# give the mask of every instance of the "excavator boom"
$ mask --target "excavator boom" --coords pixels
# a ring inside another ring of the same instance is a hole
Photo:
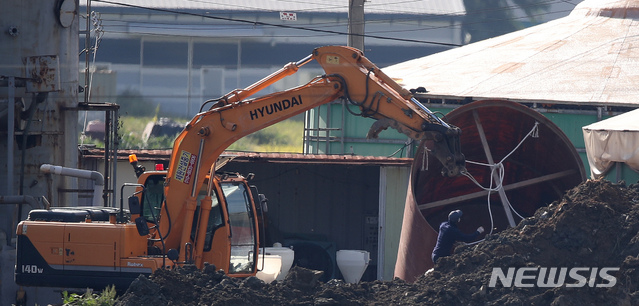
[[[459,129],[447,124],[435,116],[412,97],[411,93],[397,84],[366,58],[361,51],[350,47],[328,46],[315,49],[312,54],[297,62],[290,63],[269,76],[242,90],[235,90],[220,98],[210,101],[213,105],[207,110],[196,115],[177,138],[174,145],[165,188],[167,211],[172,216],[185,216],[173,219],[173,224],[161,223],[160,232],[165,233],[172,227],[165,240],[167,248],[179,248],[189,243],[190,221],[196,206],[195,198],[203,183],[209,170],[223,151],[235,141],[256,131],[323,104],[342,98],[359,108],[360,115],[378,120],[369,134],[373,136],[390,126],[416,140],[432,140],[435,146],[429,150],[444,164],[444,174],[448,176],[459,175],[464,169],[464,158],[459,149]],[[295,73],[301,66],[315,59],[323,68],[326,74],[312,80],[306,85],[256,98],[250,98],[254,94],[285,77]],[[182,260],[184,252],[179,252]]]

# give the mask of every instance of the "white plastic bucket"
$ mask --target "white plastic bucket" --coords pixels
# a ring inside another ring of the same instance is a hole
[[[282,257],[279,255],[269,255],[259,254],[258,259],[257,265],[258,271],[256,277],[260,279],[266,283],[270,283],[276,279],[280,272],[282,264]],[[262,267],[262,262],[265,264]],[[263,271],[259,271],[260,268]]]
[[[349,283],[355,283],[359,282],[367,267],[370,261],[370,255],[368,251],[360,250],[340,250],[336,252],[336,261],[339,268],[343,276],[345,281]]]
[[[284,247],[265,247],[265,254],[277,255],[281,256],[281,268],[279,274],[275,280],[283,280],[288,273],[293,263],[294,259],[294,252],[292,249]]]

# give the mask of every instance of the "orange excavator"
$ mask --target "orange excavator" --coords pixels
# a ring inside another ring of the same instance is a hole
[[[15,279],[18,285],[81,288],[99,288],[114,284],[123,290],[140,274],[149,274],[158,269],[193,264],[201,269],[208,262],[231,276],[243,277],[255,275],[259,268],[257,262],[260,247],[259,220],[263,197],[247,184],[247,179],[237,173],[219,172],[223,150],[242,137],[320,105],[344,98],[362,116],[375,119],[367,137],[375,137],[384,129],[391,127],[418,141],[428,141],[429,152],[444,165],[442,175],[455,177],[465,170],[465,159],[460,150],[460,129],[445,122],[413,98],[411,92],[401,87],[366,58],[361,51],[350,47],[328,46],[317,48],[308,56],[297,62],[293,62],[247,88],[235,90],[217,99],[206,101],[202,107],[210,105],[209,110],[202,110],[185,127],[175,141],[168,169],[161,171],[146,171],[137,165],[138,184],[124,185],[136,188],[133,196],[129,197],[128,210],[113,208],[92,207],[39,210],[31,211],[28,219],[18,224],[17,256]],[[312,60],[318,61],[326,73],[313,79],[305,85],[255,98],[254,94],[298,70]]]

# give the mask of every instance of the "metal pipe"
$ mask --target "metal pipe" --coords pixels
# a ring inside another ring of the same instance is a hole
[[[90,42],[91,38],[91,32],[90,28],[91,20],[91,0],[87,0],[86,13],[86,20],[85,51],[85,71],[84,78],[85,76],[84,93],[84,103],[89,103],[89,84],[90,80],[89,75],[90,70],[89,66],[89,62],[91,50]]]
[[[112,169],[111,190],[113,191],[112,196],[112,207],[116,207],[117,191],[117,154],[119,146],[118,133],[119,121],[118,123],[119,113],[119,109],[115,108],[113,111],[113,139],[112,162]]]
[[[295,67],[296,65],[298,68],[306,64],[312,60],[313,59],[313,55],[311,54],[300,60],[295,63]]]
[[[41,172],[81,178],[90,179],[94,181],[93,206],[101,206],[102,195],[104,188],[104,178],[102,174],[96,171],[85,170],[51,165],[49,164],[43,164],[40,168]]]
[[[193,83],[192,77],[193,55],[193,38],[189,38],[188,40],[187,51],[188,56],[187,57],[187,110],[186,117],[188,118],[192,117],[191,108],[191,99],[192,81]]]
[[[22,142],[21,157],[19,175],[19,195],[24,195],[24,187],[25,165],[26,159],[27,141],[33,117],[39,104],[43,102],[47,99],[49,92],[40,92],[33,98],[29,107],[27,111],[27,120],[26,125],[22,132],[23,132]],[[18,206],[18,216],[22,216],[22,206]]]
[[[304,112],[304,130],[303,153],[305,154],[309,154],[310,145],[309,143],[311,134],[310,131],[310,110],[308,110]]]
[[[11,76],[8,79],[8,98],[9,100],[7,105],[8,109],[7,125],[8,129],[7,136],[7,194],[11,195],[14,191],[13,183],[14,181],[13,175],[14,173],[14,136],[15,132],[14,128],[15,114],[15,77]]]
[[[201,138],[200,143],[196,165],[194,172],[195,181],[193,183],[192,189],[191,196],[195,198],[197,194],[198,190],[199,178],[200,167],[202,158],[202,154],[205,142],[205,140]]]
[[[422,104],[416,99],[415,98],[411,98],[411,102],[412,102],[417,106],[424,111],[430,116],[438,122],[438,123],[447,128],[450,128],[450,126],[445,122],[435,115],[432,111]]]
[[[110,167],[111,163],[110,162],[111,139],[112,123],[111,112],[106,110],[105,115],[105,121],[104,156],[104,176],[105,180],[104,184],[107,190],[109,189]],[[103,192],[103,193],[99,195],[102,199],[102,205],[108,208],[109,204],[108,192]]]
[[[18,205],[21,209],[23,204],[29,204],[32,208],[41,207],[47,210],[50,206],[49,202],[43,197],[41,197],[42,203],[36,200],[33,196],[23,195],[19,195],[15,196],[12,195],[8,196],[0,196],[0,205]],[[22,216],[20,215],[15,216],[13,212],[9,213],[4,208],[0,208],[3,212],[2,218],[3,218],[2,226],[1,230],[5,232],[7,244],[10,247],[12,239],[16,233],[15,228],[16,224],[21,220]],[[11,210],[15,211],[15,207]]]
[[[33,207],[40,207],[47,210],[50,206],[49,202],[43,197],[41,197],[43,203],[40,203],[35,197],[27,195],[14,195],[12,196],[0,196],[0,205],[23,204],[28,204]]]
[[[331,103],[327,103],[329,104],[326,104],[327,109],[326,122],[326,139],[327,139],[325,143],[325,154],[329,154],[332,152],[329,152],[330,146],[330,141],[331,121],[331,110],[332,106]]]

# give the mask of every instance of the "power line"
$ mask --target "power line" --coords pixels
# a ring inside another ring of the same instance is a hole
[[[334,3],[340,3],[336,1],[330,4],[326,3],[318,3],[314,1],[304,0],[271,0],[274,2],[278,2],[286,4],[296,4],[306,6],[309,8],[301,9],[295,9],[291,11],[300,12],[346,12],[344,4],[332,4]],[[366,8],[377,7],[383,7],[383,12],[387,13],[391,12],[395,13],[415,15],[420,14],[412,10],[389,9],[389,6],[393,4],[412,3],[425,1],[423,0],[399,0],[401,1],[390,2],[386,1],[382,3],[378,2],[369,2],[366,4]],[[225,3],[221,3],[217,1],[191,0],[182,0],[186,2],[197,3],[212,4],[224,7],[229,7],[229,11],[238,8],[269,12],[277,12],[279,11],[257,6],[234,4],[230,5]],[[465,13],[463,12],[450,13],[454,15],[462,15]],[[308,7],[311,4],[316,7]],[[441,16],[446,14],[437,14]]]
[[[528,7],[532,7],[546,5],[550,5],[560,3],[565,3],[575,5],[567,0],[547,0],[525,5],[521,5],[511,4],[494,8],[487,8],[474,11],[474,13],[508,11],[514,9],[524,9]],[[368,2],[366,5],[367,8],[385,6],[383,12],[386,14],[390,13],[410,15],[417,15],[416,11],[410,11],[395,9],[389,9],[386,7],[390,4],[395,4],[419,2],[424,0],[399,0],[391,3],[387,2],[382,3],[376,2]],[[272,0],[278,2],[299,4],[300,3],[307,4],[311,3],[318,6],[324,6],[325,12],[334,12],[330,9],[344,8],[344,5],[332,5],[313,3],[311,1],[303,0]],[[275,10],[270,10],[263,7],[245,5],[233,4],[232,8],[240,8],[248,10],[271,12],[279,12]],[[468,13],[465,10],[464,11],[441,13],[436,14],[431,18],[439,18],[449,16],[460,16]],[[230,6],[216,1],[192,0],[184,0],[182,1],[198,3],[213,4],[223,6]],[[296,9],[295,12],[322,12],[322,8],[309,8],[307,9]],[[395,21],[404,19],[407,20],[414,20],[414,18],[394,18],[392,19],[379,19],[382,21],[391,20]],[[546,12],[548,13],[538,14],[536,16],[550,15],[558,12]],[[418,15],[423,16],[423,14]]]
[[[236,22],[256,25],[269,26],[289,29],[300,30],[323,33],[337,35],[343,35],[345,36],[350,35],[346,32],[301,27],[279,24],[275,24],[258,21],[254,21],[242,19],[223,17],[206,15],[189,12],[171,10],[167,9],[146,7],[142,6],[117,2],[105,0],[93,0],[93,1],[134,8],[149,10],[167,13],[189,15],[203,18]],[[364,37],[384,40],[388,40],[408,42],[428,44],[456,47],[462,46],[458,44],[410,39],[387,37],[383,36],[362,34]]]
[[[345,27],[346,23],[339,23],[331,22],[299,25],[294,26],[262,22],[236,18],[213,16],[175,10],[140,6],[132,4],[123,3],[106,0],[93,0],[95,1],[135,8],[165,12],[166,13],[191,15],[203,18],[236,22],[248,24],[253,26],[258,25],[284,28],[322,33],[324,34],[317,36],[336,35],[349,35],[345,32],[336,30],[327,30],[326,27]],[[364,34],[359,36],[379,39],[430,44],[449,46],[460,46],[457,44],[446,43],[411,39],[406,39],[368,34]],[[371,33],[386,33],[415,32],[446,28],[451,28],[458,25],[446,25],[444,26],[436,26],[420,27],[413,29],[378,31]],[[375,23],[379,23],[391,21],[395,23],[420,22],[414,18],[394,18],[390,19],[376,19],[367,21],[367,24]],[[501,7],[494,9],[485,9],[476,12],[498,11],[509,10],[520,7],[518,6],[510,5],[505,7]],[[267,10],[252,6],[242,6],[234,5],[238,8],[259,10],[267,12],[275,12],[272,10]],[[548,0],[536,4],[547,5],[564,2],[569,3],[565,0]],[[184,1],[210,4],[225,5],[214,1],[192,0],[186,0]],[[446,17],[446,15],[457,16],[456,12],[442,15],[434,16],[425,19]],[[534,18],[558,12],[549,12],[528,16]],[[527,17],[504,18],[502,21],[522,19],[528,18]],[[401,0],[394,3],[414,2],[416,0]],[[302,3],[302,1],[288,1],[276,0],[283,2]],[[336,5],[331,5],[326,7],[334,8],[341,7]],[[474,22],[466,25],[480,24],[483,22]],[[148,28],[162,28],[161,26],[147,27]],[[322,29],[314,28],[321,25]],[[199,30],[195,28],[192,30]]]

